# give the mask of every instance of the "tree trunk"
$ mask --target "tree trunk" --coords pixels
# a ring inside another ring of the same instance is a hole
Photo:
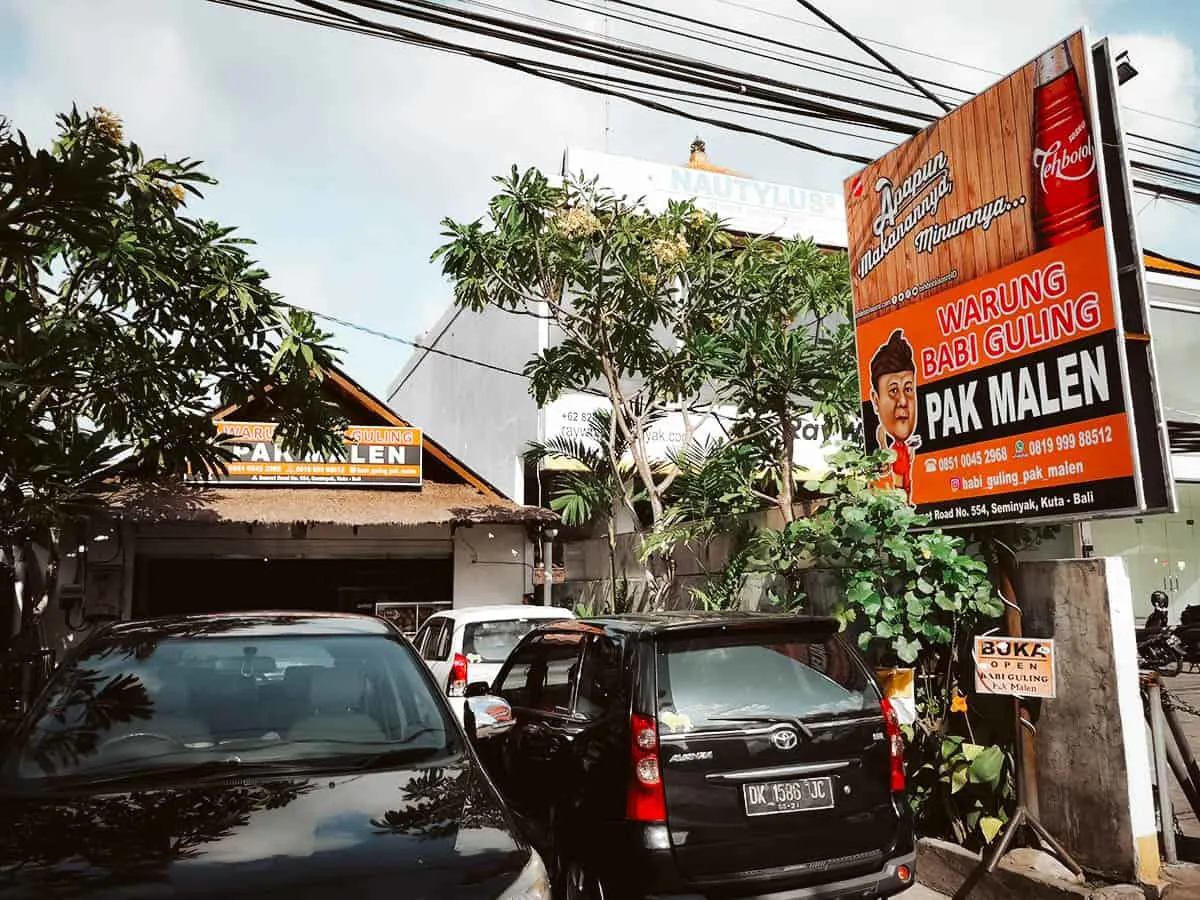
[[[610,568],[611,602],[612,612],[617,613],[617,587],[618,583],[617,560],[617,549],[616,520],[620,506],[614,502],[608,518],[607,532]]]
[[[785,524],[793,522],[795,517],[794,508],[794,460],[796,428],[795,422],[786,408],[780,412],[782,433],[781,464],[781,493],[777,501]]]

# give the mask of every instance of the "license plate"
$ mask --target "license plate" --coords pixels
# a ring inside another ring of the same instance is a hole
[[[747,816],[758,816],[817,810],[830,809],[834,806],[832,777],[821,777],[800,780],[744,784],[743,789]]]

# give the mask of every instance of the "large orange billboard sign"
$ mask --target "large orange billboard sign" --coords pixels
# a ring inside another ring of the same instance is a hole
[[[890,484],[905,490],[916,507],[938,524],[1061,519],[1141,508],[1138,461],[1105,195],[1106,189],[1091,60],[1082,32],[1075,34],[852,177],[845,184],[862,410],[868,449],[886,448],[896,452]]]

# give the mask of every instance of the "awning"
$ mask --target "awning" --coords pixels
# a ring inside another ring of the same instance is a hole
[[[559,518],[549,510],[488,498],[469,485],[427,482],[418,490],[389,490],[348,487],[241,487],[201,486],[171,481],[151,481],[124,484],[102,500],[113,516],[135,523],[176,522],[278,525],[303,524],[328,524],[350,526],[412,526],[443,524],[515,524],[557,522]]]

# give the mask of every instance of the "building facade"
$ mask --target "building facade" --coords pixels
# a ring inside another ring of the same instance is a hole
[[[1122,556],[1129,570],[1137,616],[1149,615],[1151,592],[1163,589],[1171,598],[1171,618],[1174,623],[1184,608],[1200,603],[1200,479],[1200,267],[1147,252],[1145,258],[1153,345],[1159,374],[1160,394],[1171,447],[1171,464],[1178,508],[1174,514],[1098,521],[1082,530],[1086,552],[1099,556]]]
[[[291,459],[274,444],[266,408],[255,404],[216,413],[219,430],[241,437],[227,472],[194,479],[123,479],[68,542],[73,548],[59,568],[57,597],[41,616],[44,645],[61,652],[96,623],[128,618],[270,609],[356,612],[385,616],[411,635],[432,612],[448,608],[519,602],[533,590],[533,547],[543,525],[556,519],[546,510],[521,505],[341,372],[333,371],[326,380],[326,393],[351,423],[346,459]]]

